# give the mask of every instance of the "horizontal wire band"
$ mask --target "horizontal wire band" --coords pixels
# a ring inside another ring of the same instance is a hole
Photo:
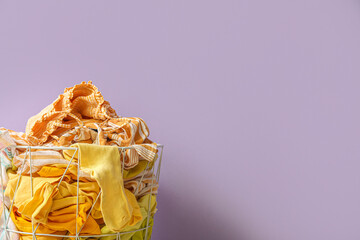
[[[15,148],[26,149],[26,148],[37,149],[41,149],[58,150],[76,150],[79,148],[71,147],[54,147],[36,146],[29,146],[15,145],[11,145],[7,147]],[[130,149],[135,148],[132,146],[128,147],[118,147],[119,150]],[[158,143],[157,148],[163,148],[163,145]],[[103,146],[107,146],[109,145],[105,145]]]
[[[74,235],[64,235],[50,234],[40,233],[24,232],[10,229],[1,227],[0,229],[9,232],[27,235],[43,236],[60,237],[72,237],[76,238],[78,236]],[[131,231],[125,232],[118,232],[109,234],[91,235],[79,235],[79,237],[101,237],[114,236],[127,234],[141,231],[145,230],[150,227],[152,227],[153,226],[148,226],[143,228]]]

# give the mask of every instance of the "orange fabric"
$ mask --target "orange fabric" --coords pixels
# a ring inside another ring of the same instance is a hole
[[[121,118],[110,118],[99,123],[98,121],[87,121],[84,126],[76,127],[65,132],[59,136],[53,137],[54,139],[47,144],[58,146],[69,146],[75,143],[87,143],[101,145],[113,145],[123,147],[133,146],[133,149],[128,149],[121,153],[121,159],[124,159],[125,169],[131,169],[138,165],[139,161],[144,160],[151,162],[156,158],[157,148],[157,144],[148,139],[149,134],[149,130],[143,119],[134,117],[125,117]]]
[[[124,182],[125,186],[126,190],[127,189],[134,194],[136,198],[139,198],[146,195],[151,193],[153,194],[157,194],[159,186],[155,176],[154,175],[151,171],[145,171],[140,174],[142,175],[132,178],[128,179]]]
[[[134,148],[121,151],[119,161],[124,163],[124,169],[123,173],[125,191],[133,201],[151,192],[157,194],[158,182],[150,180],[153,177],[149,171],[153,166],[153,162],[157,157],[157,144],[148,139],[149,130],[143,119],[134,117],[119,117],[95,86],[90,82],[82,83],[66,89],[54,102],[46,107],[38,114],[28,120],[25,133],[17,132],[1,128],[0,130],[7,130],[16,145],[41,146],[51,147],[56,146],[70,146],[75,143],[86,143],[100,145],[108,145]],[[11,161],[13,171],[17,170],[17,175],[12,177],[10,184],[6,189],[7,196],[12,199],[14,195],[18,174],[22,171],[22,177],[14,206],[11,212],[11,217],[19,231],[32,232],[31,219],[40,223],[37,233],[74,234],[76,226],[80,227],[84,225],[81,234],[100,234],[99,224],[104,223],[100,205],[101,197],[96,203],[86,223],[85,218],[100,189],[95,180],[87,173],[80,169],[79,196],[79,216],[76,220],[76,193],[77,167],[75,159],[67,170],[65,177],[58,188],[57,184],[67,167],[68,161],[64,159],[64,151],[42,150],[31,149],[32,168],[30,169],[30,161],[29,152],[24,149],[17,148]],[[31,194],[29,184],[30,170],[34,180],[33,198]],[[36,236],[39,240],[56,238]],[[31,235],[27,236],[23,235],[22,239],[32,239]],[[130,221],[133,225],[138,220],[134,218]],[[24,164],[24,168],[19,168]],[[145,174],[144,178],[140,177]]]
[[[51,134],[52,134],[59,128],[71,128],[76,122],[82,126],[82,119],[86,119],[90,118],[104,120],[113,117],[118,117],[114,109],[112,109],[107,101],[105,101],[103,97],[96,87],[90,81],[87,83],[83,82],[70,88],[66,88],[63,95],[62,94],[51,104],[46,107],[38,114],[29,119],[26,128],[26,139],[35,145],[40,145],[46,142]]]
[[[32,233],[32,224],[30,219],[24,217],[19,213],[18,212],[16,207],[14,206],[11,212],[10,213],[11,218],[19,231],[28,232]],[[51,234],[64,235],[68,232],[66,231],[60,231],[52,230],[47,227],[44,225],[40,224],[36,232],[39,233]],[[39,236],[37,236],[37,240],[60,240],[63,238],[59,237]],[[21,238],[23,240],[31,240],[33,239],[32,235],[22,235]]]

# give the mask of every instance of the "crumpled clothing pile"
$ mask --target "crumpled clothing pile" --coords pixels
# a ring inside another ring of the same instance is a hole
[[[0,128],[0,150],[2,195],[0,199],[4,203],[5,209],[1,208],[1,223],[7,222],[9,229],[32,233],[35,228],[38,234],[75,235],[81,229],[80,235],[93,235],[132,231],[145,227],[147,223],[153,224],[153,217],[156,211],[156,197],[158,186],[153,172],[154,162],[157,158],[157,144],[148,139],[149,130],[146,124],[141,118],[129,117],[119,117],[92,82],[82,83],[66,89],[58,98],[39,113],[28,120],[25,133]],[[60,150],[15,148],[14,145],[22,146],[75,147],[79,150]],[[144,232],[121,234],[121,239],[130,239],[135,240],[144,239]],[[32,235],[17,234],[13,232],[1,239],[32,239]],[[62,237],[37,236],[37,240],[54,239],[67,239]],[[116,239],[115,235],[92,239]],[[118,147],[129,147],[133,147],[119,152]],[[150,227],[148,237],[152,236]]]

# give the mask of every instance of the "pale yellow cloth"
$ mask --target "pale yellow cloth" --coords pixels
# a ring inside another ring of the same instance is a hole
[[[130,191],[124,189],[120,156],[118,148],[114,146],[102,146],[91,144],[77,143],[71,146],[79,148],[80,166],[81,170],[89,173],[94,178],[95,178],[102,190],[101,199],[101,210],[105,224],[113,231],[120,231],[127,226],[132,226],[142,220],[142,217],[140,209],[135,197]],[[65,150],[64,155],[66,159],[70,160],[75,150]],[[75,161],[77,161],[77,154],[75,154]]]

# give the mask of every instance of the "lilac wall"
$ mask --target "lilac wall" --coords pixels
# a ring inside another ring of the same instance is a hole
[[[152,139],[166,144],[159,199],[159,207],[153,239],[160,240],[206,239],[277,240],[360,240],[360,109],[360,3],[356,0],[308,0],[288,1],[284,0],[184,1],[94,1],[90,0],[64,1],[5,1],[0,1],[0,75],[1,87],[0,102],[1,112],[0,125],[23,132],[27,119],[53,100],[65,88],[85,80],[93,80],[120,115],[144,117],[152,132]]]

